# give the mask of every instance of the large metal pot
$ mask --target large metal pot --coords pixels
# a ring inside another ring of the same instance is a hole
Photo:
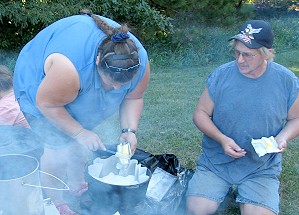
[[[0,155],[0,214],[3,215],[45,215],[43,203],[42,191],[40,187],[40,181],[38,167],[39,169],[39,163],[36,158],[27,155],[15,154],[9,154],[5,155]]]

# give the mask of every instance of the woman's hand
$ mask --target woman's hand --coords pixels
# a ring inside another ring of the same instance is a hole
[[[132,155],[135,153],[137,146],[137,138],[135,134],[136,133],[129,132],[125,132],[127,133],[122,133],[119,139],[120,143],[126,142],[130,143],[130,144]]]
[[[76,141],[84,146],[90,150],[95,151],[99,149],[99,146],[102,150],[106,150],[106,148],[97,134],[91,131],[86,129],[82,129],[77,135],[73,136],[73,137]]]

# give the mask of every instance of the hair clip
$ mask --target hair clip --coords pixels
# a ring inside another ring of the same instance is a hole
[[[126,38],[127,40],[130,36],[126,33],[117,33],[113,35],[112,34],[111,41],[112,41],[116,43],[126,42]]]

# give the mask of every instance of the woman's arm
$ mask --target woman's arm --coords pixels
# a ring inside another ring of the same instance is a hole
[[[80,81],[76,69],[70,60],[62,54],[54,53],[47,58],[45,63],[44,70],[46,75],[38,89],[36,99],[36,104],[43,115],[57,127],[67,134],[75,139],[80,143],[92,150],[96,150],[100,145],[103,146],[99,137],[95,133],[83,128],[81,124],[74,119],[67,111],[64,106],[77,98],[80,87]]]
[[[125,129],[128,128],[132,129],[136,131],[138,127],[139,119],[140,119],[143,108],[143,96],[148,84],[150,77],[150,67],[149,62],[147,62],[146,71],[142,80],[141,81],[133,91],[127,95],[121,105],[120,110],[120,123],[121,129]],[[132,152],[133,153],[135,152],[137,145],[137,139],[134,133],[132,132],[127,132],[122,134],[121,133],[120,141],[123,142],[129,142],[131,146]]]

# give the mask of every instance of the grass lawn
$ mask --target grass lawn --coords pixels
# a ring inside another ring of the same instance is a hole
[[[144,111],[140,123],[140,128],[138,134],[140,147],[153,153],[172,153],[182,160],[182,162],[186,167],[191,168],[195,167],[194,163],[201,149],[200,142],[202,136],[195,126],[192,121],[192,115],[198,100],[200,94],[204,88],[204,81],[206,76],[214,67],[208,67],[206,68],[190,68],[186,69],[164,68],[152,68],[152,74],[151,81],[145,95]]]

